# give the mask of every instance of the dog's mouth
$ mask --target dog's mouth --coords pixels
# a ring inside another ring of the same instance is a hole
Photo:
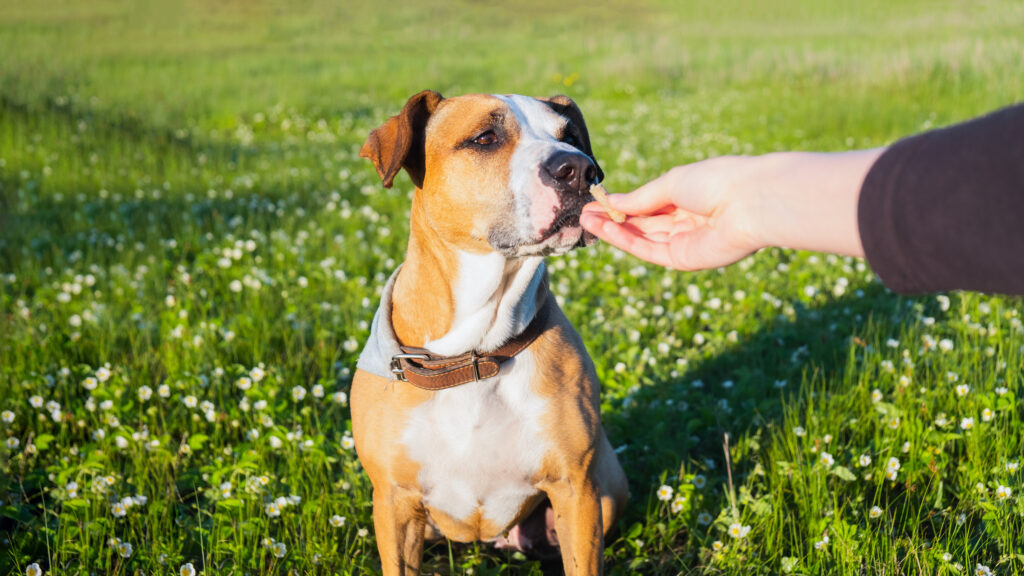
[[[580,224],[579,220],[583,206],[595,200],[589,192],[579,196],[577,201],[572,202],[572,204],[563,208],[559,214],[551,224],[541,235],[541,242],[545,241],[566,229],[575,228],[580,228]],[[581,243],[583,238],[586,234],[581,235]]]

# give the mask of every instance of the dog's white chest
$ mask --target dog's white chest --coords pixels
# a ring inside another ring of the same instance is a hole
[[[506,362],[497,377],[440,391],[429,401],[414,408],[403,436],[410,457],[421,465],[418,478],[426,506],[443,511],[454,519],[465,519],[477,513],[499,527],[507,527],[528,498],[539,492],[530,482],[540,467],[546,449],[540,426],[541,417],[546,409],[546,401],[530,391],[530,380],[534,373],[533,356],[527,351]]]

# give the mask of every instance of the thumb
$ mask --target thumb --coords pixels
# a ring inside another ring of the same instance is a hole
[[[629,215],[640,215],[655,212],[667,205],[672,204],[671,194],[673,186],[665,174],[641,186],[632,192],[623,194],[609,194],[610,204],[615,208]]]

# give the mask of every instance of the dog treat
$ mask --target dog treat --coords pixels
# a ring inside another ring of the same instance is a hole
[[[611,206],[605,189],[602,184],[596,183],[591,185],[590,190],[595,199],[605,210],[613,222],[620,223],[625,222],[626,215]]]

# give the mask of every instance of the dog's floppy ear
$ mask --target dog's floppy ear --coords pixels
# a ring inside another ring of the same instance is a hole
[[[569,119],[570,123],[578,128],[582,141],[579,148],[593,160],[597,173],[598,181],[604,180],[604,174],[595,157],[592,150],[588,130],[584,120],[583,115],[579,108],[573,100],[567,96],[563,95],[556,95],[544,101],[557,113]]]
[[[400,113],[392,117],[377,129],[373,130],[361,149],[360,156],[372,161],[386,188],[390,188],[397,173],[404,167],[417,187],[422,186],[425,169],[424,150],[424,132],[429,118],[443,98],[438,92],[426,90],[411,97],[406,103]]]

